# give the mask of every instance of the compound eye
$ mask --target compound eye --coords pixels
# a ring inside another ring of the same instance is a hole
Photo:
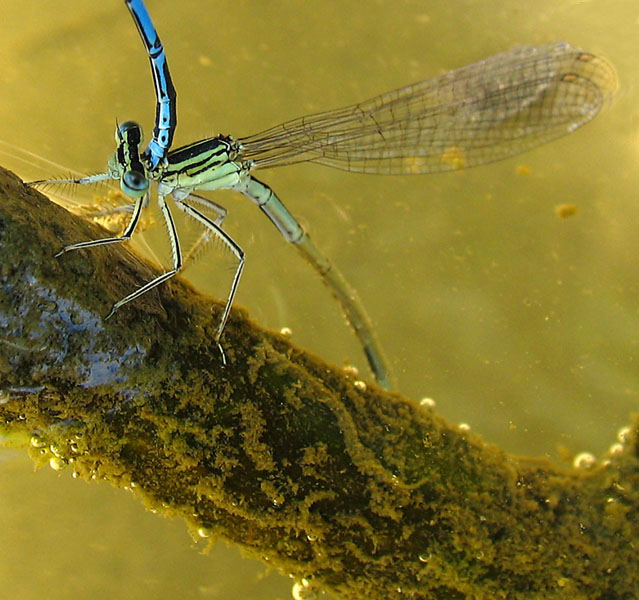
[[[126,195],[132,198],[138,198],[144,195],[149,190],[149,183],[146,177],[142,173],[132,170],[130,170],[123,173],[121,180],[121,189]]]
[[[140,125],[133,121],[125,121],[117,126],[116,131],[116,142],[120,142],[126,140],[130,143],[134,143],[141,144],[143,141],[143,133]]]

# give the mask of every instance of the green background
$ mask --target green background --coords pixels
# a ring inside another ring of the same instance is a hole
[[[639,62],[639,3],[635,0],[520,0],[435,0],[197,1],[146,0],[167,52],[179,99],[177,145],[220,133],[245,136],[302,114],[343,106],[522,45],[564,40],[607,58],[617,69],[621,87],[610,106],[589,125],[566,138],[503,162],[462,172],[410,177],[361,176],[307,164],[260,173],[357,289],[372,318],[396,376],[398,390],[410,398],[434,397],[439,411],[454,422],[463,422],[508,451],[558,459],[557,447],[602,454],[639,404],[639,210]],[[0,598],[63,600],[69,598],[270,600],[289,598],[291,582],[219,543],[210,556],[201,556],[182,523],[165,521],[145,511],[123,491],[73,481],[69,472],[34,474],[24,452],[0,449]],[[147,59],[123,1],[0,0],[0,139],[0,162],[31,179],[50,175],[45,165],[25,166],[15,145],[81,172],[100,172],[113,148],[114,121],[137,120],[151,131],[154,99]],[[357,342],[322,283],[254,206],[231,192],[213,195],[230,210],[225,227],[247,252],[247,263],[237,300],[265,327],[293,329],[293,341],[336,364],[353,363],[369,378]],[[208,293],[225,294],[228,275],[221,260],[200,260],[185,274]],[[554,210],[560,204],[576,204],[577,215],[561,220]]]

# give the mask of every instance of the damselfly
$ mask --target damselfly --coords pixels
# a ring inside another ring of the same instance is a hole
[[[242,249],[221,227],[227,212],[221,206],[194,193],[228,188],[244,194],[262,210],[284,237],[311,263],[340,304],[362,346],[374,375],[381,385],[389,387],[389,372],[369,319],[354,290],[318,248],[272,190],[251,174],[258,169],[308,161],[358,173],[395,174],[430,173],[471,167],[511,156],[571,132],[593,118],[617,86],[614,71],[606,61],[567,43],[518,48],[431,79],[391,91],[361,103],[292,120],[251,136],[237,138],[221,135],[170,150],[177,123],[176,96],[162,44],[142,0],[124,0],[139,31],[150,60],[157,102],[153,138],[141,154],[142,132],[139,125],[128,121],[116,127],[116,152],[109,158],[107,172],[82,178],[33,182],[87,184],[110,179],[119,180],[122,191],[133,201],[130,221],[121,235],[67,245],[60,253],[124,241],[131,237],[150,198],[150,182],[157,183],[157,201],[167,227],[173,267],[115,303],[111,313],[178,273],[185,259],[167,198],[171,198],[174,206],[201,225],[228,248],[236,260],[235,272],[214,341],[219,344],[246,260]]]

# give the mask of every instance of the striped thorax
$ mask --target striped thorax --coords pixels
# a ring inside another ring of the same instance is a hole
[[[171,194],[177,199],[188,196],[194,190],[209,190],[236,188],[242,179],[243,175],[249,171],[249,165],[240,159],[240,146],[232,137],[220,135],[216,137],[195,142],[177,149],[168,154],[164,165],[158,170],[151,173],[151,178],[156,180],[159,185],[159,193],[163,195]]]

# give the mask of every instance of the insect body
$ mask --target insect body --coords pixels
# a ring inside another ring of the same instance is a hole
[[[241,247],[221,228],[227,210],[195,192],[231,189],[240,192],[256,204],[284,236],[316,270],[340,304],[358,338],[379,385],[390,387],[389,371],[369,319],[354,290],[317,247],[269,186],[254,178],[254,170],[306,161],[360,173],[395,174],[429,173],[470,167],[506,158],[571,132],[593,118],[615,89],[615,71],[603,60],[563,42],[536,47],[522,47],[348,107],[299,118],[247,137],[236,139],[222,135],[170,150],[177,122],[176,97],[164,50],[142,0],[125,0],[149,55],[157,99],[155,124],[151,141],[142,153],[142,128],[133,122],[122,123],[116,130],[117,147],[104,173],[84,178],[34,183],[72,182],[82,184],[117,178],[124,193],[133,201],[132,217],[121,236],[72,244],[59,253],[129,240],[150,198],[150,181],[156,184],[157,200],[167,227],[172,256],[172,268],[115,303],[111,313],[176,274],[183,266],[183,253],[171,211],[164,198],[172,197],[176,206],[224,244],[236,259],[236,269],[214,341],[219,344],[246,260]]]

